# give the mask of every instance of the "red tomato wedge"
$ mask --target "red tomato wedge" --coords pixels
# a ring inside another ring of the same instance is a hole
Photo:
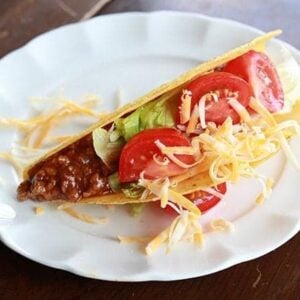
[[[210,193],[203,191],[197,191],[186,195],[185,196],[196,204],[202,213],[210,209],[219,203],[221,199],[215,195],[213,195]],[[223,195],[227,192],[227,187],[226,183],[221,183],[223,184],[219,184],[216,188],[213,188],[219,193]],[[165,211],[171,214],[172,214],[176,213],[174,209],[173,209],[169,206],[165,207]]]
[[[254,96],[261,101],[264,106],[271,112],[275,112],[279,111],[283,108],[284,102],[284,96],[282,86],[279,77],[275,68],[270,60],[266,54],[258,52],[251,50],[245,54],[231,61],[224,67],[224,71],[229,72],[238,76],[239,76],[245,80],[251,85]]]
[[[199,77],[188,84],[185,89],[192,92],[191,112],[194,107],[199,101],[202,96],[211,92],[219,92],[218,102],[211,99],[206,101],[205,112],[205,116],[206,122],[210,121],[214,122],[218,125],[223,123],[227,117],[231,117],[234,123],[239,123],[240,118],[236,111],[228,104],[228,97],[232,97],[233,93],[236,92],[237,97],[234,97],[245,107],[247,107],[249,103],[250,97],[252,95],[250,86],[246,81],[235,75],[223,72],[213,72]],[[177,123],[179,124],[180,117],[177,117]],[[179,108],[181,105],[181,97],[179,100]]]
[[[144,171],[144,176],[149,179],[158,178],[162,178],[168,176],[175,176],[185,172],[187,170],[170,161],[169,164],[163,166],[158,164],[152,159],[155,154],[161,162],[164,157],[158,147],[156,146],[155,141],[159,140],[162,143],[167,146],[190,146],[189,140],[181,133],[178,130],[169,128],[159,128],[157,129],[148,129],[141,132],[132,138],[124,147],[121,153],[119,164],[119,179],[121,183],[137,181],[140,177],[140,173]],[[192,155],[176,155],[177,158],[184,163],[191,164],[195,161]]]

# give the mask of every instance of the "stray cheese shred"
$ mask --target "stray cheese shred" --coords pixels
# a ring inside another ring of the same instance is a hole
[[[174,245],[178,242],[183,240],[190,241],[194,242],[199,245],[202,245],[203,241],[203,234],[202,229],[198,222],[198,216],[192,213],[187,211],[183,211],[180,215],[173,220],[169,227],[164,230],[147,244],[145,251],[147,255],[152,255],[163,243],[167,242],[167,253],[169,253]]]
[[[188,90],[184,89],[182,92],[181,100],[180,113],[180,123],[183,124],[184,124],[189,121],[190,118],[191,108],[192,92]]]
[[[251,126],[253,124],[252,119],[249,113],[243,105],[238,101],[234,98],[230,98],[228,102],[231,107],[237,112],[241,119],[243,121],[247,124]]]
[[[53,109],[45,109],[40,113],[26,120],[20,120],[13,118],[0,118],[0,128],[16,128],[22,135],[22,140],[19,142],[14,144],[10,152],[0,152],[0,159],[6,160],[14,167],[18,174],[22,174],[24,166],[28,164],[28,161],[36,159],[45,153],[49,147],[38,149],[49,143],[52,147],[63,141],[71,136],[61,136],[51,137],[50,132],[53,129],[66,122],[66,119],[71,117],[82,116],[99,119],[102,115],[97,113],[93,110],[99,102],[98,97],[91,95],[86,97],[80,104],[76,103],[69,99],[63,97],[51,98],[35,98],[30,102],[42,104],[53,103],[56,105]]]
[[[210,228],[214,231],[226,232],[230,232],[234,231],[234,227],[233,223],[222,218],[217,218],[219,219],[215,219],[210,222]]]
[[[135,243],[148,244],[151,239],[153,238],[149,237],[132,236],[120,236],[119,234],[118,239],[121,244],[130,244]]]
[[[188,199],[179,193],[178,193],[174,191],[170,188],[170,182],[168,178],[162,179],[151,180],[147,180],[143,178],[139,179],[139,184],[149,190],[149,192],[158,197],[161,201],[161,207],[164,208],[167,206],[169,200],[174,203],[178,205],[178,206],[187,210],[193,213],[198,216],[202,215],[201,214],[200,210]]]
[[[0,127],[10,127],[15,128],[23,134],[23,138],[21,142],[22,146],[30,146],[34,148],[38,148],[42,147],[45,141],[49,136],[49,132],[56,126],[60,124],[65,122],[67,118],[79,116],[84,116],[98,119],[102,116],[96,112],[92,109],[97,105],[98,102],[96,98],[87,97],[81,104],[76,103],[68,99],[60,97],[56,99],[51,99],[51,103],[56,103],[56,107],[51,110],[47,110],[47,113],[42,112],[26,120],[20,120],[13,118],[8,119],[6,118],[0,118]],[[35,103],[37,100],[35,98]]]
[[[198,123],[199,113],[198,104],[196,104],[193,109],[188,125],[186,131],[187,134],[190,134],[194,132],[196,128]]]
[[[203,129],[205,129],[207,126],[206,125],[205,112],[205,108],[207,95],[206,94],[200,98],[199,103],[199,114],[200,124]]]
[[[108,222],[108,218],[106,217],[101,218],[97,218],[88,214],[82,213],[78,211],[71,207],[66,207],[61,209],[62,210],[69,215],[83,222],[91,224],[107,224]]]
[[[44,214],[45,213],[45,209],[42,207],[35,207],[35,214],[38,216],[40,216]]]

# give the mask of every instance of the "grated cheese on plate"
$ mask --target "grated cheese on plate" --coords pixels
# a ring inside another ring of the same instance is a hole
[[[96,113],[93,109],[98,104],[98,99],[89,97],[86,98],[83,102],[79,104],[63,97],[57,97],[59,98],[54,98],[49,101],[49,98],[46,98],[47,101],[56,104],[56,108],[48,109],[46,113],[43,111],[26,120],[21,120],[13,118],[0,118],[0,127],[12,127],[17,129],[23,134],[23,138],[21,142],[21,145],[34,148],[38,148],[42,147],[45,141],[49,136],[50,131],[56,126],[65,122],[71,117],[80,116],[84,116],[99,119],[102,114]],[[40,101],[40,99],[35,99],[35,101]]]
[[[158,235],[148,243],[145,249],[146,254],[149,255],[153,254],[163,243],[167,242],[167,253],[169,253],[174,245],[180,241],[185,240],[194,242],[199,245],[203,245],[203,234],[202,229],[198,221],[198,216],[192,213],[184,210],[181,214],[172,221],[171,225],[164,230]]]
[[[50,131],[66,122],[66,120],[71,120],[70,117],[83,116],[99,119],[103,114],[96,113],[94,110],[95,106],[99,103],[99,98],[90,94],[80,103],[76,103],[71,100],[61,96],[54,98],[34,98],[30,101],[33,103],[42,103],[44,107],[48,103],[54,103],[54,107],[43,111],[26,120],[21,120],[13,118],[0,118],[0,129],[10,127],[17,129],[22,134],[22,138],[20,142],[14,143],[10,152],[4,152],[0,153],[0,159],[4,159],[13,165],[13,166],[21,176],[23,168],[27,165],[30,160],[34,160],[41,156],[49,149],[49,144],[47,148],[39,149],[45,145],[50,143],[50,148],[60,143],[71,136],[51,136]]]
[[[38,216],[40,216],[44,214],[45,213],[45,209],[42,207],[35,207],[35,214]]]
[[[86,223],[93,224],[107,224],[109,220],[107,217],[98,218],[85,213],[82,213],[73,208],[69,206],[61,209],[62,210],[69,215],[77,219]]]
[[[231,222],[221,218],[217,218],[219,219],[215,219],[210,222],[210,227],[213,231],[230,232],[234,231],[234,224]]]
[[[192,96],[192,92],[189,90],[184,89],[182,92],[181,101],[181,105],[179,109],[180,115],[180,123],[183,124],[184,124],[189,121],[190,117],[191,105]]]
[[[151,237],[147,237],[131,236],[120,236],[119,234],[118,239],[121,244],[128,244],[137,243],[146,244],[150,242],[152,238]]]

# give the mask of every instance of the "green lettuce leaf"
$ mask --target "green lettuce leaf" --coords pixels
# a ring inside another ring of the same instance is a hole
[[[135,135],[141,131],[146,129],[153,128],[160,128],[165,127],[169,128],[175,126],[175,119],[177,107],[177,103],[176,99],[177,89],[176,91],[162,96],[157,99],[150,102],[142,106],[125,118],[121,118],[115,122],[116,128],[119,132],[122,137],[127,141]]]
[[[145,188],[139,185],[137,184],[139,183],[130,183],[126,184],[122,184],[121,186],[121,189],[124,195],[128,198],[136,199],[141,197],[142,193],[144,192]]]
[[[109,184],[111,189],[115,192],[119,192],[122,191],[125,196],[129,198],[137,199],[137,198],[141,197],[141,196],[145,189],[137,183],[120,183],[119,180],[118,176],[118,172],[116,172],[114,173],[108,177]]]
[[[118,177],[118,172],[116,172],[114,173],[108,177],[108,179],[109,185],[113,192],[117,192],[121,191],[121,187]]]

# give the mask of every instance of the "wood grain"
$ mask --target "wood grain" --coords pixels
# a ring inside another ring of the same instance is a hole
[[[66,272],[49,268],[28,260],[17,254],[0,244],[0,299],[157,299],[226,299],[300,299],[300,235],[298,235],[275,251],[258,259],[240,264],[222,272],[200,278],[171,282],[125,283],[107,282],[81,278]],[[168,9],[198,12],[216,16],[232,18],[266,30],[277,28],[284,28],[283,38],[300,49],[300,42],[298,31],[300,16],[300,4],[298,0],[274,0],[270,1],[252,0],[197,0],[191,1],[175,0],[171,1],[163,0],[114,0],[102,10],[100,14],[128,11],[151,11],[159,9]],[[62,2],[54,0],[0,0],[0,57],[22,45],[38,34],[68,23],[80,20],[84,15],[97,1],[93,0],[66,0]]]
[[[66,272],[52,269],[30,261],[13,252],[5,247],[0,245],[1,262],[0,279],[0,299],[120,299],[174,299],[278,299],[299,299],[300,291],[300,274],[299,269],[300,253],[298,249],[300,242],[300,234],[279,249],[260,258],[249,262],[243,263],[221,272],[200,278],[170,282],[122,283],[118,283],[81,278]]]
[[[23,45],[34,37],[46,31],[48,31],[62,25],[75,22],[80,20],[84,17],[86,13],[91,11],[95,5],[99,3],[104,5],[110,1],[96,0],[50,0],[1,0],[0,5],[0,57],[14,49]]]

